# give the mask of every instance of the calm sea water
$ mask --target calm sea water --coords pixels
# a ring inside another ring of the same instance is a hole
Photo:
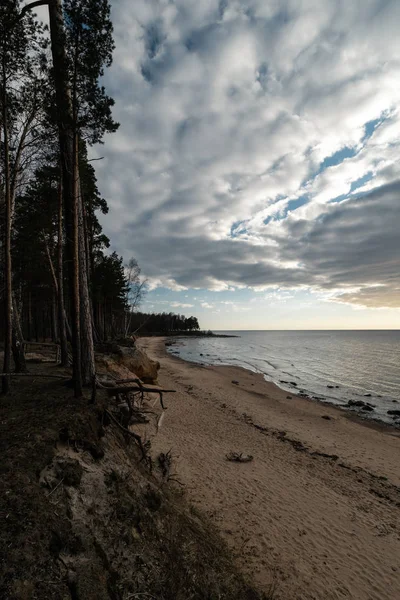
[[[378,418],[388,422],[394,422],[393,418],[387,414],[387,410],[400,410],[400,331],[386,331],[261,331],[215,332],[241,336],[236,338],[182,338],[169,348],[170,352],[186,360],[205,364],[241,366],[264,375],[266,379],[289,391],[302,391],[310,396],[338,405],[345,405],[350,400],[362,400],[375,406],[374,412],[364,413],[366,417]]]

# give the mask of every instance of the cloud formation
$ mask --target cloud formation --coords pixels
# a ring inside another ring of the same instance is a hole
[[[400,135],[400,40],[397,29],[400,18],[400,3],[395,0],[355,0],[351,2],[324,0],[136,0],[120,0],[113,5],[116,47],[114,63],[104,82],[116,101],[115,118],[122,123],[120,131],[109,138],[101,152],[107,159],[97,163],[100,188],[112,207],[104,225],[118,251],[127,257],[134,254],[153,287],[164,285],[172,289],[199,288],[222,290],[238,287],[312,288],[337,301],[372,307],[400,307],[398,222],[400,217],[400,172],[398,159]]]

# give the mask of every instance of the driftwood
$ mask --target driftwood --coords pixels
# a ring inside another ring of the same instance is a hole
[[[231,452],[225,456],[228,461],[236,462],[240,462],[244,463],[246,462],[250,462],[254,459],[252,455],[246,455],[241,453],[235,452]]]
[[[145,386],[144,387],[141,383],[133,386],[125,386],[109,387],[101,386],[107,391],[108,395],[113,395],[117,396],[120,394],[127,394],[131,392],[141,393],[143,398],[144,392],[151,393],[155,393],[159,394],[159,398],[161,406],[165,411],[166,408],[163,402],[163,393],[175,393],[177,390],[166,390],[158,388],[153,388]]]

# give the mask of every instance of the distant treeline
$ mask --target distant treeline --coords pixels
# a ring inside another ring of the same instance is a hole
[[[159,333],[186,332],[191,332],[198,331],[200,328],[197,318],[192,316],[188,317],[179,314],[169,313],[153,313],[133,312],[130,317],[130,333],[137,333],[141,335]]]

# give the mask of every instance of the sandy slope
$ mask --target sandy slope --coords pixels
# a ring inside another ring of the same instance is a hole
[[[161,361],[160,382],[163,386],[176,389],[178,393],[167,397],[168,408],[159,432],[153,441],[154,453],[172,448],[177,476],[186,485],[192,502],[209,514],[237,555],[239,565],[254,576],[257,582],[267,591],[272,581],[277,581],[277,599],[328,600],[348,598],[362,600],[400,600],[400,440],[398,433],[361,424],[337,409],[295,397],[289,400],[286,393],[264,381],[262,377],[240,369],[228,367],[200,367],[166,355],[161,338],[147,338],[140,341],[152,357]],[[230,450],[253,454],[255,461],[245,464],[227,462],[225,456]]]

